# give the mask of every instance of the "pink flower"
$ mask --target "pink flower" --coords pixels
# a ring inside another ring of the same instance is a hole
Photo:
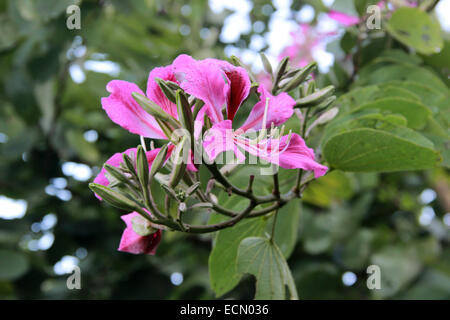
[[[206,134],[204,142],[204,149],[206,153],[211,160],[215,160],[220,153],[227,151],[233,151],[239,162],[243,162],[245,157],[241,150],[245,150],[250,154],[261,159],[287,169],[292,169],[301,168],[305,170],[313,170],[316,178],[320,177],[326,173],[328,168],[316,162],[313,150],[307,147],[303,139],[298,135],[294,133],[277,138],[268,137],[259,141],[255,140],[250,140],[242,134],[244,133],[241,129],[235,130],[232,129],[232,122],[229,120],[225,120],[213,126]]]
[[[347,27],[355,25],[359,23],[361,18],[350,15],[334,10],[330,10],[328,14],[328,17],[332,19],[337,21]]]
[[[281,60],[285,57],[289,57],[292,66],[301,68],[314,61],[313,54],[317,51],[322,49],[324,44],[324,40],[328,37],[336,34],[335,32],[331,32],[323,33],[318,31],[313,27],[307,24],[301,24],[296,32],[291,32],[291,36],[293,43],[285,48],[284,49],[279,56],[279,60]]]
[[[136,217],[142,217],[137,212],[133,212],[120,217],[126,223],[126,227],[122,235],[118,250],[124,252],[135,254],[145,254],[154,255],[162,237],[162,231],[158,229],[157,231],[146,236],[142,236],[136,233],[133,229],[132,223],[132,219]]]
[[[328,168],[316,162],[313,150],[307,147],[303,139],[298,134],[291,134],[283,136],[267,137],[252,140],[246,135],[257,130],[266,129],[272,126],[281,125],[292,116],[295,102],[287,93],[282,93],[276,96],[272,96],[264,87],[260,86],[257,91],[261,94],[261,100],[255,105],[245,123],[238,130],[233,130],[232,125],[232,120],[223,120],[213,125],[211,129],[206,132],[203,147],[210,160],[215,160],[219,154],[228,151],[232,151],[240,163],[245,160],[245,156],[242,151],[243,150],[256,157],[288,169],[301,168],[307,170],[313,170],[316,178],[325,174]]]
[[[225,61],[214,59],[196,60],[189,56],[184,54],[177,57],[172,65],[176,78],[179,82],[181,87],[188,93],[205,102],[205,111],[213,123],[217,123],[224,120],[222,109],[225,105],[228,119],[232,120],[243,101],[246,99],[249,93],[251,84],[247,73],[245,69],[241,67],[236,67]]]

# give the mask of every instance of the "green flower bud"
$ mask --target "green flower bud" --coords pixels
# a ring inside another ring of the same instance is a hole
[[[160,107],[152,101],[150,100],[146,97],[138,93],[134,92],[133,91],[132,95],[136,102],[148,113],[158,120],[164,121],[168,123],[175,128],[179,128],[180,127],[180,123],[173,117],[167,113]]]
[[[178,185],[184,174],[186,169],[189,154],[190,146],[190,141],[189,137],[184,136],[181,141],[176,147],[172,154],[172,158],[173,168],[170,178],[169,184],[172,188]]]
[[[136,165],[137,173],[139,181],[144,188],[148,188],[149,178],[149,170],[148,161],[144,150],[142,146],[141,145],[137,147],[136,161]]]
[[[265,71],[271,75],[273,74],[273,70],[270,62],[265,54],[261,52],[260,55]]]
[[[282,90],[287,92],[292,90],[298,87],[301,83],[305,81],[309,74],[316,68],[317,65],[314,61],[298,71],[288,83],[282,87]]]
[[[319,104],[330,96],[334,91],[334,86],[330,85],[320,90],[315,92],[312,94],[302,98],[296,100],[296,104],[295,107],[300,108],[304,108],[318,105]]]
[[[194,130],[193,113],[192,115],[191,107],[188,101],[182,91],[183,90],[177,90],[176,93],[176,101],[179,120],[180,121],[182,126],[190,132],[191,136],[193,136]]]
[[[153,177],[162,167],[163,166],[166,159],[167,154],[168,146],[166,143],[165,145],[163,145],[158,153],[155,158],[151,166],[150,173],[150,178],[154,178]]]
[[[124,195],[113,190],[100,184],[90,183],[89,187],[92,191],[98,195],[104,200],[113,206],[127,211],[134,211],[139,207],[135,202]]]
[[[171,88],[169,86],[165,81],[159,78],[155,78],[155,80],[159,86],[163,93],[172,103],[176,103],[176,96],[174,90]]]

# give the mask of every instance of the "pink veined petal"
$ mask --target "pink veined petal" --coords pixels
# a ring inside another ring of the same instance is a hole
[[[126,228],[123,233],[121,239],[118,250],[124,252],[135,254],[145,254],[154,255],[162,237],[162,231],[158,230],[154,233],[147,236],[141,236],[134,232],[131,220],[135,217],[140,216],[137,212],[133,212],[126,215],[122,215],[121,218],[126,224]]]
[[[241,128],[244,132],[250,129],[258,130],[262,129],[265,108],[266,102],[266,98],[269,98],[269,103],[267,115],[266,128],[270,128],[272,123],[276,126],[281,125],[291,117],[293,113],[293,108],[295,104],[295,100],[286,93],[284,92],[276,96],[272,96],[266,89],[264,86],[259,86],[258,91],[261,95],[260,100],[252,109],[247,119]]]
[[[360,21],[359,17],[357,17],[350,15],[334,10],[330,10],[328,14],[328,17],[337,21],[347,27],[358,24]]]
[[[210,160],[215,160],[220,153],[227,151],[233,151],[235,155],[239,162],[243,162],[245,158],[244,154],[240,151],[235,142],[235,136],[232,127],[232,120],[225,120],[212,126],[205,134],[203,142],[203,147]]]
[[[315,178],[317,178],[323,175],[327,172],[328,168],[316,162],[313,150],[307,147],[303,139],[298,134],[292,134],[291,141],[290,139],[288,146],[286,143],[289,135],[282,136],[281,139],[270,139],[270,141],[264,140],[257,145],[251,145],[244,143],[240,143],[239,145],[251,154],[264,160],[287,169],[295,169],[300,168],[306,170],[313,170]]]
[[[223,120],[222,109],[227,100],[230,88],[230,84],[226,82],[226,77],[224,73],[215,62],[210,59],[198,61],[187,55],[184,54],[177,57],[172,64],[175,75],[181,86],[186,92],[202,100],[205,104],[205,111],[211,119],[213,123],[217,123]]]
[[[154,102],[169,114],[178,119],[177,108],[176,104],[172,103],[164,94],[158,84],[155,80],[155,78],[159,78],[163,80],[166,80],[178,83],[173,72],[172,66],[170,64],[169,66],[161,67],[154,68],[150,73],[148,78],[146,94],[149,99]]]
[[[230,85],[230,89],[227,98],[227,120],[233,120],[234,116],[244,100],[247,98],[250,91],[251,83],[250,79],[247,72],[244,68],[235,66],[228,62],[223,60],[213,59],[206,59],[205,62],[206,62],[218,65],[225,73]]]
[[[120,80],[113,80],[107,84],[106,89],[111,93],[109,97],[105,97],[101,99],[103,109],[104,109],[112,121],[133,133],[141,135],[146,137],[158,139],[165,139],[166,137],[153,117],[144,111],[140,105],[133,99],[132,94],[134,92],[144,94],[136,84]]]
[[[137,150],[136,148],[131,148],[121,153],[116,153],[108,159],[108,160],[104,163],[118,168],[123,161],[123,155],[124,153],[133,158],[136,154]],[[107,187],[110,183],[106,177],[106,169],[102,168],[100,172],[96,177],[93,182]],[[148,162],[150,167],[160,149],[158,148],[148,151],[146,154]],[[170,156],[169,151],[171,152],[174,146],[169,146],[168,157],[167,155],[166,159]],[[95,195],[100,201],[102,198],[96,194]]]

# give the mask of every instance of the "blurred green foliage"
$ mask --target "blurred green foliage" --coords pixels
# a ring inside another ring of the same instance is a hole
[[[136,82],[143,88],[149,71],[156,66],[168,64],[180,53],[192,54],[197,58],[213,57],[224,58],[224,44],[218,39],[227,12],[213,15],[206,0],[185,1],[165,0],[128,1],[110,0],[59,1],[47,0],[0,1],[0,132],[7,137],[0,145],[0,194],[13,199],[26,199],[27,213],[22,219],[0,219],[0,298],[7,299],[202,299],[218,297],[233,298],[252,298],[255,291],[253,277],[247,276],[233,289],[239,278],[229,269],[222,271],[231,277],[220,283],[210,283],[208,263],[213,237],[218,247],[232,245],[245,222],[223,232],[216,238],[210,235],[196,236],[165,232],[156,256],[135,256],[116,251],[124,225],[117,210],[97,200],[87,187],[87,183],[64,173],[62,167],[69,162],[88,165],[96,173],[103,162],[112,154],[138,144],[138,139],[110,121],[101,108],[100,98],[107,95],[105,84],[115,78]],[[277,242],[288,261],[301,299],[370,299],[403,298],[450,299],[450,268],[449,227],[441,221],[449,210],[449,169],[442,169],[396,173],[349,173],[337,170],[311,184],[304,195],[303,203],[289,206],[280,222]],[[363,44],[359,60],[361,76],[355,81],[345,70],[345,64],[338,59],[328,75],[319,75],[317,82],[335,85],[341,93],[364,91],[364,95],[342,95],[340,102],[352,109],[351,101],[380,98],[380,90],[395,90],[395,94],[416,98],[426,105],[435,105],[436,119],[442,131],[424,129],[424,135],[438,145],[448,148],[448,82],[444,69],[449,67],[448,40],[440,53],[424,57],[406,54],[386,53],[386,37]],[[53,267],[65,256],[78,256],[82,280],[82,290],[67,290],[66,275],[57,275]],[[266,32],[274,6],[268,1],[254,0],[250,17],[252,22],[263,21],[265,28],[260,33]],[[77,2],[81,9],[81,30],[66,29],[66,6]],[[382,290],[368,290],[366,267],[375,263],[382,268]],[[89,70],[87,66],[91,60],[116,63],[121,73],[114,75]],[[336,58],[355,49],[355,38],[350,34],[344,37],[335,52]],[[51,233],[55,239],[49,249],[39,251],[35,241]],[[326,10],[321,1],[293,1],[292,10],[299,10],[304,3],[312,4],[317,11]],[[37,227],[50,212],[57,216],[57,223],[47,230]],[[67,178],[67,185],[61,188],[70,192],[70,196],[51,191],[57,184],[53,178]],[[343,285],[342,276],[351,270],[358,279],[352,286]],[[445,87],[427,83],[418,84],[429,71]],[[323,130],[316,129],[307,144],[318,147]],[[254,30],[243,35],[235,46],[246,49]],[[420,222],[424,209],[436,213],[430,224]],[[437,196],[423,202],[420,196],[425,189],[435,190]],[[78,69],[83,71],[86,79],[78,84],[70,75]],[[177,272],[183,274],[184,280],[178,287],[171,283],[171,276]],[[90,142],[84,138],[89,130],[97,131],[98,139]],[[415,71],[424,68],[428,72],[417,72],[385,70],[400,66]],[[445,91],[443,101],[433,100],[435,90]],[[391,42],[393,49],[405,52],[403,43]],[[291,175],[281,170],[282,183],[289,181]],[[249,235],[258,235],[264,230],[250,230]],[[377,84],[391,80],[391,86]],[[262,179],[257,188],[265,188]],[[294,118],[288,125],[297,126]],[[394,78],[396,74],[408,76]]]

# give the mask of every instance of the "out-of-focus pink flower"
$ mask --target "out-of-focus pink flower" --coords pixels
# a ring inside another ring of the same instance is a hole
[[[271,75],[264,71],[261,71],[261,72],[255,75],[256,79],[260,86],[264,87],[266,90],[270,91],[272,88],[272,79]]]
[[[140,214],[136,212],[134,212],[121,216],[121,218],[126,224],[126,227],[122,235],[118,250],[124,252],[135,254],[145,254],[154,255],[162,237],[162,231],[158,229],[155,232],[145,236],[142,236],[138,234],[133,230],[132,221],[133,218],[141,218]]]
[[[337,21],[347,27],[355,25],[359,23],[360,22],[360,18],[355,16],[349,15],[339,11],[334,10],[330,10],[328,14],[328,17],[332,19]]]
[[[291,36],[293,43],[284,49],[279,56],[279,61],[285,57],[289,57],[291,65],[295,67],[303,67],[310,63],[314,60],[313,55],[315,51],[322,49],[324,45],[324,41],[327,37],[332,36],[336,34],[335,32],[320,32],[315,28],[307,24],[301,24],[296,32],[291,32]]]
[[[241,67],[236,67],[225,61],[214,59],[196,60],[189,56],[184,54],[177,57],[173,63],[173,69],[176,77],[182,88],[188,93],[202,100],[205,104],[205,111],[213,123],[217,123],[224,120],[222,109],[225,105],[228,119],[232,120],[241,104],[247,97],[249,93],[251,83],[248,75],[245,69]]]

